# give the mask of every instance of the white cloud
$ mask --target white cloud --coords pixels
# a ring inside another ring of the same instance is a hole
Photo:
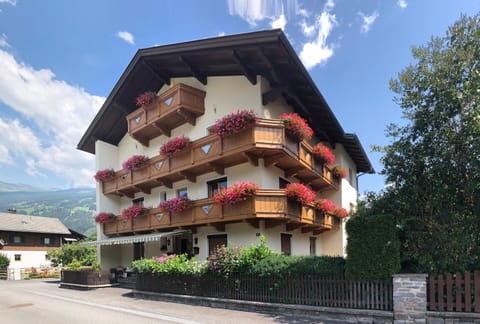
[[[302,31],[306,37],[316,37],[309,41],[303,44],[303,47],[300,53],[300,58],[307,69],[310,69],[317,65],[324,63],[334,54],[332,44],[327,44],[327,39],[333,28],[337,25],[336,16],[330,12],[334,6],[334,0],[328,0],[324,6],[322,13],[316,17],[314,24],[308,25],[305,21],[302,27]]]
[[[284,30],[287,22],[286,18],[284,14],[281,14],[277,19],[272,21],[271,24],[271,28],[274,29],[280,28],[280,29]]]
[[[9,4],[13,6],[16,6],[16,0],[0,0],[0,4],[3,3]]]
[[[128,43],[133,45],[134,43],[134,37],[130,32],[124,31],[120,31],[115,35],[122,39]]]
[[[10,47],[10,45],[7,41],[7,37],[5,33],[2,33],[0,36],[0,47],[6,48]]]
[[[257,0],[228,0],[228,7],[230,15],[237,15],[249,23],[251,27],[255,27],[259,21],[266,19],[274,20],[281,15],[284,14],[283,4],[281,0],[265,0],[261,1]]]
[[[21,115],[26,120],[41,131],[37,132],[17,119],[9,120],[0,118],[0,134],[2,134],[2,147],[0,151],[8,152],[8,157],[17,161],[23,161],[26,165],[26,172],[32,175],[40,175],[47,172],[52,172],[67,180],[66,186],[92,186],[93,163],[94,159],[92,155],[77,150],[76,145],[103,102],[104,98],[88,94],[84,89],[73,86],[61,80],[56,80],[53,72],[46,69],[37,70],[15,59],[10,53],[0,50],[0,101]]]
[[[379,13],[376,11],[369,15],[366,15],[361,12],[358,13],[362,19],[361,32],[366,33],[368,33],[371,27],[375,21],[379,16]]]
[[[409,4],[405,1],[407,0],[398,0],[397,3],[397,4],[401,9],[405,9],[408,5]]]
[[[217,36],[221,37],[226,35],[226,33],[224,32],[220,32],[220,34],[219,32]]]

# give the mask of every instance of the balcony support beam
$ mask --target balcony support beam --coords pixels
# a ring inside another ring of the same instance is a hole
[[[137,185],[136,185],[132,187],[146,194],[151,194],[151,188],[148,188]]]
[[[218,163],[212,162],[207,163],[213,168],[216,173],[220,175],[224,175],[225,174],[224,169],[225,169],[224,166]]]
[[[187,122],[193,126],[195,126],[196,122],[196,119],[194,115],[188,111],[182,108],[180,108],[176,110],[176,113],[186,120]]]
[[[196,183],[196,176],[193,174],[189,172],[185,171],[181,171],[179,172],[178,173],[178,174],[184,177],[188,180],[193,183]]]
[[[243,221],[248,223],[249,224],[253,227],[257,229],[259,228],[259,220],[257,219],[244,219]]]
[[[237,52],[238,51],[232,50],[232,54],[234,61],[238,64],[246,78],[249,80],[252,85],[256,85],[257,82],[255,74],[248,68],[246,64],[240,57]]]
[[[242,155],[247,158],[250,163],[254,166],[258,166],[258,157],[254,155],[250,152],[243,152]]]
[[[180,62],[182,62],[189,70],[192,75],[199,81],[204,85],[207,85],[207,78],[204,74],[199,72],[197,68],[191,64],[191,63],[185,56],[181,55],[179,57]]]
[[[286,226],[286,231],[288,231],[289,232],[294,230],[302,226],[302,224],[300,223],[287,223]]]
[[[283,92],[285,91],[285,87],[275,87],[277,88],[272,88],[271,90],[266,92],[262,94],[262,104],[265,105],[276,100],[277,99],[282,96]]]
[[[128,197],[132,199],[134,198],[134,194],[130,192],[119,190],[118,191],[118,192],[120,196],[124,196]]]
[[[133,138],[144,146],[148,147],[149,145],[149,140],[146,140],[140,137],[133,134],[131,134],[131,138],[132,136]]]
[[[304,169],[304,167],[300,166],[296,166],[298,167],[295,167],[288,169],[285,170],[285,177],[288,177],[296,175],[298,172]]]
[[[265,223],[265,228],[268,229],[266,228],[271,228],[275,227],[284,223],[286,221],[280,220],[266,220]]]
[[[267,167],[272,166],[270,165],[275,165],[279,160],[285,156],[284,153],[280,153],[265,157],[264,158],[264,166]]]
[[[163,134],[169,137],[171,136],[171,130],[170,130],[167,128],[161,125],[157,122],[153,123],[152,125],[156,128]]]
[[[301,230],[302,233],[306,233],[313,232],[313,230],[316,228],[312,227],[309,227],[305,226],[307,227],[302,227]]]
[[[207,225],[213,226],[218,232],[225,232],[225,223],[211,223]]]
[[[314,235],[318,235],[326,231],[328,229],[315,229],[317,230],[313,230],[312,234]]]

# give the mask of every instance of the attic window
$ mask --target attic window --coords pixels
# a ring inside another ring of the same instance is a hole
[[[18,244],[22,243],[22,237],[19,235],[14,235],[12,238],[12,243],[14,243]]]

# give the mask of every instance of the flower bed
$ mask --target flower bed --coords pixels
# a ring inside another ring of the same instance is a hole
[[[142,206],[139,206],[133,205],[122,210],[122,218],[124,219],[131,220],[143,215],[147,213],[148,210],[149,209]]]
[[[107,285],[115,282],[115,280],[111,278],[110,272],[106,270],[101,271],[89,270],[74,271],[70,270],[61,270],[61,280],[62,284],[70,284],[86,286],[90,286]]]
[[[339,165],[337,164],[332,166],[332,170],[331,170],[334,177],[338,178],[336,179],[341,179],[346,178],[347,174],[347,170]]]
[[[175,198],[169,199],[160,203],[158,207],[164,212],[179,213],[185,210],[190,207],[192,203],[191,200],[186,197],[179,197]]]
[[[313,135],[313,131],[308,124],[305,119],[304,119],[295,113],[282,113],[279,117],[284,123],[287,132],[294,138],[299,142],[303,140],[310,140]]]
[[[138,95],[135,101],[137,107],[142,107],[150,105],[154,100],[156,96],[157,95],[153,92],[149,91]]]
[[[116,217],[115,215],[111,213],[101,212],[95,216],[95,222],[102,224],[114,221]]]
[[[216,121],[214,125],[211,130],[212,133],[216,134],[221,137],[229,135],[238,133],[244,129],[250,127],[254,126],[257,118],[253,110],[241,110],[231,114],[227,115],[220,119]]]
[[[333,164],[335,160],[335,157],[331,150],[328,147],[321,143],[317,143],[313,148],[313,153],[315,158],[319,161],[324,164]]]
[[[327,199],[319,198],[321,199],[317,199],[314,201],[314,205],[315,209],[319,211],[324,214],[329,214],[334,213],[334,212],[336,209],[336,205],[331,200]]]
[[[149,158],[147,156],[143,155],[134,155],[122,163],[122,169],[132,171],[140,168],[144,166],[148,163]]]
[[[312,203],[316,197],[316,196],[315,192],[306,186],[302,184],[298,183],[289,183],[291,184],[287,184],[285,190],[287,197],[291,198],[295,200],[304,206],[306,206]]]
[[[160,150],[160,155],[163,157],[167,156],[171,156],[177,153],[190,146],[190,142],[189,138],[188,138],[183,135],[178,137],[177,137],[161,145]]]
[[[214,203],[224,206],[225,205],[233,205],[246,200],[256,194],[256,193],[259,188],[257,184],[250,182],[239,182],[241,183],[236,183],[231,186],[227,188],[223,188],[219,191],[213,196]]]
[[[97,171],[94,177],[97,181],[104,181],[109,180],[115,177],[115,172],[113,169],[109,168],[110,169],[105,169]]]

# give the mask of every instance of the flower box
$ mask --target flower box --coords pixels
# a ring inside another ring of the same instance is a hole
[[[249,128],[254,126],[257,118],[253,110],[240,110],[234,113],[227,115],[222,118],[217,120],[214,125],[211,129],[211,132],[221,137],[225,137],[225,136],[239,133],[245,129]]]
[[[95,217],[95,222],[102,224],[113,222],[116,220],[116,216],[112,213],[100,212]]]
[[[286,131],[298,142],[300,142],[303,140],[307,140],[307,141],[311,139],[313,135],[313,131],[308,124],[305,119],[304,119],[295,113],[283,113],[278,117],[284,122]]]
[[[336,179],[341,179],[346,178],[346,177],[348,173],[346,169],[337,164],[335,164],[334,166],[333,164],[331,171],[333,175]]]
[[[148,156],[142,155],[134,155],[122,163],[122,169],[132,171],[138,169],[147,165],[149,160]]]
[[[163,212],[168,213],[180,213],[191,206],[192,204],[191,200],[186,197],[175,197],[177,198],[172,198],[164,201],[159,204],[158,208],[160,208]]]
[[[104,182],[113,179],[115,176],[115,171],[111,168],[108,169],[98,170],[94,176],[94,178],[98,181]]]
[[[127,220],[131,220],[136,218],[142,216],[146,215],[148,212],[148,208],[146,208],[142,206],[132,205],[122,210],[122,219]]]
[[[331,150],[326,146],[321,143],[317,143],[313,148],[313,152],[315,159],[317,159],[320,163],[329,165],[334,163],[335,159],[335,157]]]
[[[223,188],[216,193],[213,197],[214,203],[224,206],[227,205],[234,205],[246,200],[256,194],[259,188],[257,184],[250,182],[238,182],[227,188]]]
[[[114,278],[111,276],[110,271],[106,270],[99,271],[91,270],[82,270],[78,271],[66,270],[61,270],[61,284],[67,284],[79,285],[88,286],[84,288],[88,288],[89,285],[93,287],[95,286],[108,285],[116,282]]]
[[[172,139],[161,145],[160,150],[160,156],[162,157],[171,156],[182,151],[190,146],[190,140],[186,137],[183,135]]]
[[[303,206],[307,206],[313,203],[314,200],[316,196],[316,193],[305,185],[298,183],[291,183],[286,185],[285,192],[287,196],[293,200],[297,201],[299,203]]]

